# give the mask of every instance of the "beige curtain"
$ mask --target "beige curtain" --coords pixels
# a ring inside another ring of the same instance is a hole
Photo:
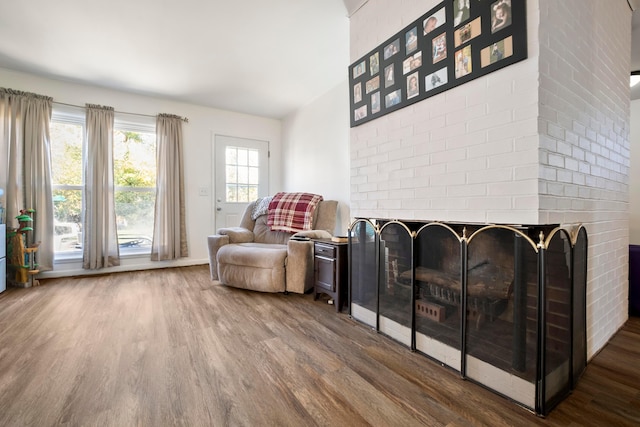
[[[151,256],[152,261],[170,260],[188,256],[186,234],[184,192],[184,177],[182,147],[182,124],[184,119],[175,115],[161,114],[157,117],[156,128],[157,156],[157,172],[156,195],[153,238]]]
[[[117,237],[114,195],[113,141],[114,133],[114,108],[88,104],[86,104],[86,132],[87,136],[84,160],[84,188],[83,243],[83,269],[97,269],[119,265],[119,250]]]
[[[36,258],[40,271],[53,269],[53,206],[51,184],[50,140],[49,131],[52,109],[52,98],[15,90],[0,88],[0,172],[0,187],[6,188],[6,195],[2,203],[6,210],[6,220],[8,227],[17,227],[18,223],[15,219],[21,209],[34,209],[34,232],[27,234],[27,245],[31,246],[36,242],[40,242]]]

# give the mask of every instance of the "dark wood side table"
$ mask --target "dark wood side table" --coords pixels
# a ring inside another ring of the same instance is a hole
[[[343,306],[348,298],[348,265],[347,261],[348,255],[348,243],[334,242],[329,239],[319,239],[314,241],[314,300],[317,300],[318,296],[323,293],[329,295],[333,300],[337,312],[341,311]]]

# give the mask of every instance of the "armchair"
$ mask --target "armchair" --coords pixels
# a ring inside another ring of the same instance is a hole
[[[267,214],[262,214],[254,220],[252,216],[257,201],[250,203],[243,214],[239,227],[220,228],[215,235],[208,236],[209,261],[211,278],[229,286],[266,292],[285,292],[304,293],[313,287],[313,242],[307,239],[331,237],[336,223],[337,201],[327,200],[319,202],[315,210],[312,229],[295,233],[282,231],[273,231],[267,224]]]

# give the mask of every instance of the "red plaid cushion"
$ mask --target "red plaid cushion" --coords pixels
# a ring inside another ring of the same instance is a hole
[[[295,232],[307,230],[311,230],[313,225],[314,212],[319,202],[323,200],[323,196],[309,193],[290,193],[278,192],[273,198],[269,204],[267,224],[272,230]]]

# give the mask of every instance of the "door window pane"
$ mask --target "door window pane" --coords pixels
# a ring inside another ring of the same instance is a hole
[[[259,154],[258,150],[235,147],[227,147],[225,159],[226,167],[226,203],[246,203],[258,197],[259,174]]]
[[[250,150],[249,153],[249,166],[256,167],[260,166],[259,165],[259,155],[257,150]]]
[[[249,169],[248,167],[249,176],[248,183],[250,184],[257,185],[259,182],[259,169],[256,167],[250,167]]]
[[[238,165],[247,166],[248,164],[248,150],[244,149],[238,149],[237,152],[237,161]]]

